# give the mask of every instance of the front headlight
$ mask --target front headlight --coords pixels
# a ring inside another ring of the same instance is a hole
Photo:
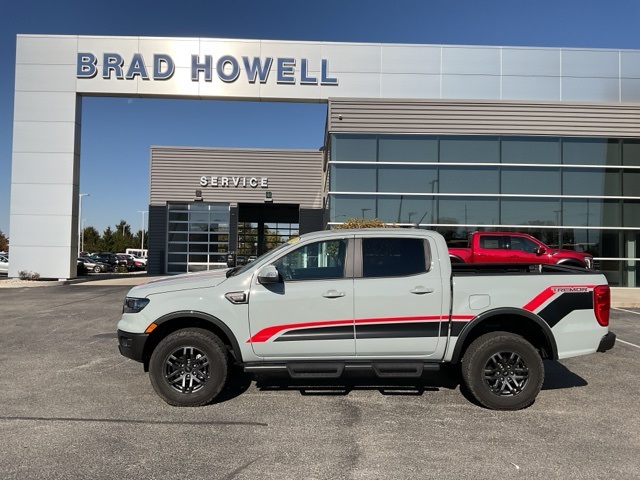
[[[142,298],[126,297],[124,301],[123,309],[123,313],[138,313],[148,305],[150,301],[148,298]]]

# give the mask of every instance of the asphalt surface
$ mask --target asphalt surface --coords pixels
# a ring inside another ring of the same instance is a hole
[[[546,363],[547,373],[543,389],[533,407],[517,412],[494,412],[475,405],[460,392],[455,374],[427,378],[420,384],[382,384],[372,379],[336,386],[324,384],[298,385],[273,377],[251,382],[241,378],[219,403],[192,409],[170,407],[155,395],[141,365],[118,355],[115,332],[127,286],[102,286],[85,284],[0,289],[0,360],[2,384],[0,388],[0,478],[5,479],[353,479],[635,479],[640,478],[640,310],[612,310],[611,325],[619,340],[611,352]]]

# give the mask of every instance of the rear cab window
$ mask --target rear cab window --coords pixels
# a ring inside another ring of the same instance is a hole
[[[365,237],[361,239],[362,244],[362,278],[394,277],[406,276],[424,273],[429,270],[430,260],[428,245],[423,239],[415,238],[388,238],[369,238]]]

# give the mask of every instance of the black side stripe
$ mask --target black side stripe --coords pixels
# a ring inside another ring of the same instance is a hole
[[[446,337],[449,331],[449,321],[437,322],[420,322],[388,323],[357,325],[354,333],[354,327],[349,325],[345,326],[334,326],[305,328],[287,331],[273,341],[277,342],[316,340],[345,340],[383,339],[406,338],[417,338],[421,337],[430,338],[439,336]],[[451,335],[457,338],[468,321],[452,321],[451,326]]]
[[[541,311],[537,314],[546,321],[548,325],[552,328],[565,317],[575,310],[586,310],[593,309],[593,292],[580,292],[578,293],[564,293],[557,298]]]

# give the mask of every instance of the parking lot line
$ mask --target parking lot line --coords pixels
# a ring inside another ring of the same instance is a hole
[[[624,344],[632,346],[638,348],[640,348],[640,346],[638,345],[632,344],[634,343],[627,342],[618,338],[616,341]]]

